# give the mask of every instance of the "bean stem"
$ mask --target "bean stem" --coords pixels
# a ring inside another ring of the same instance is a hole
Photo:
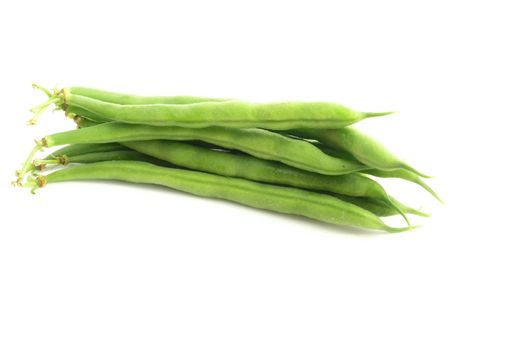
[[[22,186],[23,181],[26,174],[31,171],[33,164],[33,159],[35,156],[37,152],[42,151],[45,146],[42,141],[36,140],[35,141],[36,144],[29,154],[21,169],[16,171],[16,175],[17,177],[15,181],[13,181],[12,185]]]
[[[27,125],[35,125],[40,117],[50,105],[54,104],[56,107],[56,109],[65,109],[65,98],[64,91],[54,88],[52,92],[49,90],[37,84],[33,83],[33,88],[39,90],[43,92],[48,96],[48,100],[34,107],[30,110],[33,114],[32,118],[27,121]]]
[[[35,89],[39,90],[43,92],[49,97],[50,97],[54,94],[51,91],[46,88],[35,83],[32,83],[33,90],[34,89]]]

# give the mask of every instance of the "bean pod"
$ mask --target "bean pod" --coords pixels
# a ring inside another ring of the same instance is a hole
[[[194,129],[175,127],[164,127],[128,124],[112,122],[49,135],[42,139],[41,144],[46,147],[69,144],[84,143],[97,143],[120,142],[154,140],[198,140],[230,149],[238,150],[252,155],[259,158],[278,161],[297,168],[326,175],[341,175],[369,168],[362,164],[349,160],[341,159],[327,155],[313,145],[304,141],[288,138],[282,135],[261,129],[236,129],[217,127]]]
[[[143,162],[127,161],[108,161],[65,168],[44,176],[40,176],[30,182],[28,186],[41,187],[48,183],[67,181],[105,179],[137,183],[154,184],[163,186],[204,197],[224,199],[257,208],[283,213],[297,215],[332,224],[359,227],[390,232],[402,232],[411,228],[394,228],[387,225],[378,217],[372,213],[355,205],[328,195],[293,188],[276,186],[240,179],[180,169],[170,169]]]
[[[347,127],[333,130],[311,130],[307,129],[301,130],[292,130],[287,132],[293,135],[308,139],[318,140],[323,144],[337,150],[347,152],[357,159],[357,160],[371,168],[386,171],[398,170],[403,169],[414,173],[423,177],[428,177],[415,169],[398,158],[384,146],[372,137],[361,132],[354,127]]]
[[[126,142],[124,145],[139,152],[189,169],[212,173],[225,176],[242,178],[260,182],[289,186],[311,190],[326,191],[351,196],[368,197],[375,198],[389,206],[406,218],[403,211],[392,202],[381,185],[367,176],[358,173],[335,176],[330,176],[313,173],[294,168],[278,162],[259,159],[248,155],[213,150],[176,141],[169,141],[156,140],[152,141]]]

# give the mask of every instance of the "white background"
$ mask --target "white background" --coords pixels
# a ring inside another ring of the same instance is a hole
[[[523,184],[524,90],[523,17],[517,1],[362,1],[291,1],[81,2],[9,1],[0,10],[2,131],[0,250],[0,349],[15,349],[402,349],[485,348],[524,349],[525,343]],[[430,182],[447,203],[443,207],[415,186],[394,181],[382,182],[402,200],[434,213],[417,231],[393,235],[344,229],[151,187],[109,183],[68,183],[51,185],[32,196],[28,191],[9,187],[14,173],[32,146],[32,140],[49,133],[74,127],[60,112],[44,114],[38,126],[27,128],[28,109],[45,97],[31,89],[32,81],[49,86],[82,85],[141,94],[187,94],[260,100],[329,100],[363,110],[401,110],[398,115],[361,122],[360,126],[420,169],[435,176]]]

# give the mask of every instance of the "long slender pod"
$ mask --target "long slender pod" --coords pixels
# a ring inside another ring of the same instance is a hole
[[[55,88],[51,90],[33,83],[33,88],[37,89],[47,94],[48,100],[32,108],[31,111],[35,114],[27,123],[31,125],[35,124],[40,116],[50,105],[54,104],[59,108],[64,110],[66,114],[74,116],[78,115],[98,122],[107,122],[112,120],[83,108],[67,104],[65,97],[71,94],[79,95],[106,102],[117,104],[136,104],[140,105],[149,104],[187,104],[203,102],[214,102],[226,101],[230,99],[187,96],[142,96],[129,94],[125,94],[103,90],[77,86],[61,89]]]
[[[70,157],[88,153],[101,152],[117,151],[126,150],[130,150],[122,144],[116,143],[91,143],[85,143],[83,144],[73,144],[62,147],[46,156],[44,159],[48,160],[53,159],[60,156],[66,156]]]
[[[230,99],[219,98],[201,97],[183,95],[175,96],[143,96],[130,94],[126,94],[104,90],[85,87],[74,86],[68,88],[69,93],[116,104],[121,104],[125,105],[129,104],[134,105],[157,104],[188,104],[204,102],[215,102],[226,101]]]
[[[170,104],[144,105],[121,105],[102,101],[75,94],[65,95],[65,105],[78,107],[115,121],[137,124],[144,124],[162,126],[178,126],[192,128],[200,128],[214,126],[219,126],[235,128],[264,128],[274,130],[286,130],[294,128],[340,128],[354,123],[369,117],[390,114],[388,113],[371,113],[357,112],[339,104],[324,102],[290,102],[268,103],[253,103],[241,101],[207,102],[180,105]]]
[[[354,197],[346,196],[344,197],[339,197],[342,199],[348,201],[373,213],[381,217],[391,216],[399,214],[393,207],[388,205],[383,201],[377,200],[376,198],[366,197]],[[392,203],[393,202],[406,213],[423,217],[429,217],[430,215],[419,210],[412,208],[401,203],[393,198],[391,198]]]
[[[111,122],[112,120],[107,118],[103,116],[82,108],[80,107],[73,106],[69,106],[68,105],[66,114],[70,117],[74,118],[78,116],[93,122],[98,123]]]
[[[86,154],[90,153],[120,151],[128,150],[130,149],[118,143],[93,144],[87,143],[85,144],[75,144],[69,145],[62,147],[55,151],[49,154],[44,158],[33,161],[33,166],[30,171],[38,170],[42,170],[49,164],[56,164],[61,162],[57,161],[60,157],[72,157]]]
[[[204,197],[224,199],[257,208],[283,213],[303,216],[316,220],[333,224],[394,232],[402,232],[411,228],[395,228],[387,226],[380,218],[368,211],[350,203],[343,201],[331,196],[294,188],[263,184],[247,180],[222,176],[187,170],[166,168],[143,162],[127,161],[108,161],[65,168],[32,180],[29,186],[41,187],[47,183],[67,181],[100,179],[159,185]]]
[[[307,142],[286,137],[282,135],[261,129],[236,129],[217,127],[194,129],[175,127],[162,127],[111,122],[58,133],[46,136],[38,142],[26,161],[22,170],[18,174],[18,183],[28,171],[35,153],[43,148],[68,144],[85,143],[101,143],[155,140],[159,139],[184,141],[189,140],[198,140],[230,149],[235,149],[252,155],[259,158],[278,161],[297,168],[327,175],[341,175],[367,169],[364,165],[350,160],[335,158],[324,153],[313,145]]]
[[[93,152],[69,156],[65,155],[59,156],[53,159],[36,159],[34,162],[35,166],[40,167],[48,165],[66,165],[72,163],[77,163],[84,164],[100,162],[104,161],[125,160],[141,161],[164,166],[169,166],[170,163],[161,160],[133,150],[128,149],[126,150],[104,151],[98,152]]]
[[[359,171],[362,173],[382,178],[396,178],[405,180],[417,184],[423,188],[427,191],[436,199],[440,202],[443,203],[441,199],[433,189],[419,176],[415,173],[406,169],[402,169],[387,171],[376,169],[372,169],[370,168]],[[357,159],[351,154],[347,152],[332,148],[320,143],[319,141],[315,141],[309,140],[312,145],[314,145],[320,149],[325,153],[330,155],[341,159],[345,159],[353,162],[357,162]]]
[[[335,149],[349,153],[362,163],[376,169],[388,171],[404,169],[423,177],[428,177],[398,158],[377,140],[365,134],[354,127],[344,127],[346,128],[335,129],[315,130],[311,129],[293,130],[288,131],[287,133],[304,138],[309,139],[317,140],[326,145]]]
[[[367,176],[358,173],[333,176],[324,175],[301,170],[278,162],[259,159],[246,154],[217,151],[177,141],[152,140],[152,141],[124,142],[125,146],[140,152],[185,168],[212,173],[225,176],[244,178],[250,180],[274,184],[283,185],[312,190],[326,191],[351,196],[365,196],[378,199],[394,209],[407,220],[402,209],[392,202],[382,186]]]
[[[396,170],[392,171],[385,171],[374,169],[366,169],[361,172],[377,177],[386,178],[397,178],[405,180],[417,184],[423,188],[428,192],[436,199],[440,202],[444,203],[442,199],[438,195],[429,185],[416,174],[410,171],[403,169]]]
[[[101,119],[136,124],[144,124],[160,126],[177,126],[191,128],[199,128],[215,126],[238,128],[263,128],[273,130],[285,130],[297,128],[338,128],[355,123],[363,119],[391,114],[391,112],[371,113],[356,111],[339,104],[327,102],[296,102],[254,103],[236,100],[216,101],[182,104],[117,104],[77,94],[72,90],[67,88],[55,91],[42,106],[37,108],[35,113],[40,114],[48,105],[53,104],[67,113],[80,114],[78,109],[88,111],[83,114],[90,118],[96,117]],[[37,116],[31,120],[35,123]]]

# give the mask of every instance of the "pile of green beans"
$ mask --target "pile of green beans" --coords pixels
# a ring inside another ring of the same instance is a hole
[[[44,136],[38,141],[20,170],[14,184],[30,188],[32,192],[46,184],[67,181],[103,179],[136,183],[154,184],[204,197],[223,199],[262,209],[302,216],[327,223],[390,232],[402,232],[413,228],[406,214],[426,217],[430,215],[410,207],[393,198],[377,180],[384,177],[398,178],[416,183],[440,200],[436,193],[423,180],[426,176],[396,156],[377,141],[350,125],[367,118],[386,115],[391,112],[359,112],[338,104],[326,102],[298,102],[252,103],[233,99],[186,96],[138,96],[82,87],[73,87],[49,90],[34,83],[33,87],[44,92],[49,99],[31,110],[35,116],[28,122],[32,125],[49,106],[54,105],[77,123],[77,128]],[[382,218],[399,214],[408,224],[404,227],[393,227],[385,223]],[[56,146],[62,146],[44,157],[35,157],[39,151]]]

